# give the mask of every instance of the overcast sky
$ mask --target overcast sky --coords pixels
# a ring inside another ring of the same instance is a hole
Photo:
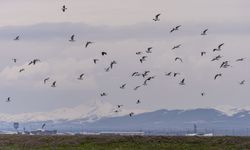
[[[250,16],[249,12],[250,4],[249,0],[130,0],[84,0],[59,1],[43,0],[14,0],[10,1],[0,0],[0,51],[1,55],[0,64],[0,96],[2,100],[0,107],[1,113],[17,113],[43,111],[49,111],[63,107],[73,107],[94,101],[106,101],[115,105],[124,104],[125,108],[134,109],[134,108],[151,110],[162,109],[174,109],[208,107],[215,107],[223,105],[228,105],[237,107],[250,106],[250,95],[249,91],[250,77],[249,59],[250,55],[248,44],[250,40]],[[151,70],[150,76],[156,76],[156,78],[148,82],[148,86],[143,86],[136,91],[132,89],[144,82],[142,77],[130,77],[134,71],[142,72],[146,70]],[[153,47],[152,54],[143,54],[148,56],[147,61],[142,64],[138,61],[141,57],[134,54],[138,51],[145,51],[148,47]],[[117,60],[117,65],[109,72],[105,72],[104,68],[108,67],[112,60]],[[219,69],[220,64],[227,59],[232,67],[225,69]],[[26,66],[33,58],[38,58],[42,61],[34,66]],[[168,72],[179,72],[182,74],[176,78],[164,76]],[[169,30],[178,25],[182,25],[179,31],[169,35]],[[225,43],[221,52],[212,52],[220,43]],[[224,57],[218,62],[211,62],[211,59],[219,54]],[[161,13],[160,21],[156,23],[152,20],[157,13]],[[210,29],[207,36],[200,36],[201,32],[206,28]],[[75,34],[76,42],[68,42],[71,34]],[[86,41],[95,42],[88,48],[83,48]],[[222,77],[214,81],[213,76],[218,73],[223,73]],[[85,73],[84,80],[80,81],[76,79],[81,73]],[[51,77],[49,83],[44,85],[42,80],[47,77]],[[178,83],[185,77],[186,85],[181,87]],[[174,62],[175,57],[183,58],[183,63]],[[173,51],[172,47],[182,43],[181,48]],[[127,82],[127,87],[123,91],[118,87]],[[56,80],[57,88],[51,88],[50,84]],[[242,62],[235,62],[235,60],[242,57],[247,59]],[[62,5],[66,5],[67,9],[65,13],[61,12]],[[6,97],[11,97],[12,103],[5,103]],[[92,62],[94,58],[101,59],[96,65]],[[102,92],[108,93],[108,97],[99,97]],[[12,41],[17,35],[21,35],[19,41]],[[208,52],[204,57],[199,56],[201,51]],[[101,51],[107,51],[108,56],[101,56]],[[241,80],[247,80],[245,85],[238,85]],[[143,102],[139,105],[134,104],[138,98]],[[17,64],[13,63],[12,58],[17,58]],[[24,72],[18,73],[20,68],[25,68]],[[201,91],[206,93],[205,97],[200,96]]]

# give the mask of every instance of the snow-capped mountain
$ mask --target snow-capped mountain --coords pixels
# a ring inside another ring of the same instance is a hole
[[[117,113],[114,112],[117,108],[113,105],[107,102],[100,101],[96,101],[91,104],[86,105],[82,104],[72,108],[63,108],[57,109],[53,111],[47,112],[24,113],[20,114],[15,114],[13,115],[0,113],[0,121],[7,122],[28,122],[49,121],[60,121],[58,120],[65,121],[77,120],[79,119],[83,120],[86,122],[90,122],[95,121],[101,118],[118,116],[122,116],[131,112],[140,113],[147,112],[144,110],[133,110],[123,109]]]

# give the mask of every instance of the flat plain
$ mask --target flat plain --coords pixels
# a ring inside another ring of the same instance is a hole
[[[179,137],[157,136],[115,136],[111,135],[99,136],[60,136],[41,136],[19,135],[0,135],[0,150],[169,150],[219,150],[250,149],[250,137]]]

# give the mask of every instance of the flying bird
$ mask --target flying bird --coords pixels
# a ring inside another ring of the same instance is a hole
[[[71,39],[68,41],[73,42],[75,41],[75,35],[73,34],[70,38]]]
[[[95,65],[97,62],[98,60],[99,62],[99,59],[93,59]]]
[[[165,73],[165,76],[169,76],[173,73],[171,72],[167,72],[169,73]]]
[[[177,26],[173,28],[172,29],[170,32],[171,33],[175,31],[180,30],[178,29],[182,26],[180,25]]]
[[[204,51],[203,51],[201,52],[201,56],[203,56],[207,53]]]
[[[141,87],[141,86],[137,86],[133,89],[135,90],[139,90],[137,89]]]
[[[135,72],[131,75],[134,76],[140,76],[140,73],[139,72]]]
[[[107,55],[107,52],[103,52],[105,51],[101,52],[101,54],[102,56]]]
[[[136,104],[140,104],[141,102],[139,98],[136,102]]]
[[[14,58],[12,59],[15,64],[17,61],[17,60],[18,59]]]
[[[80,74],[80,76],[76,79],[80,80],[83,80],[84,73]]]
[[[223,57],[220,55],[217,56],[210,61],[215,61],[220,59],[221,58]]]
[[[10,102],[11,100],[11,98],[9,96],[6,101],[6,102]]]
[[[141,55],[143,53],[140,51],[135,53],[137,54],[135,55]]]
[[[44,83],[45,85],[50,78],[48,77],[44,79]]]
[[[235,61],[237,62],[244,61],[246,58],[240,58]]]
[[[148,53],[152,53],[152,51],[151,51],[153,47],[148,47],[150,48],[146,48],[148,49],[144,52]]]
[[[106,96],[107,96],[107,93],[104,92],[100,94],[101,97]]]
[[[245,84],[245,80],[243,80],[240,82],[240,86],[241,85]]]
[[[222,63],[220,67],[221,68],[227,66],[228,66],[229,61],[226,61],[222,62]]]
[[[93,42],[89,41],[87,41],[85,45],[85,49],[86,48],[91,44],[93,44]]]
[[[110,67],[104,69],[106,70],[104,71],[109,72],[110,71]]]
[[[117,113],[121,110],[114,110],[115,113]]]
[[[117,62],[113,60],[110,64],[110,68],[112,69],[114,64],[117,64]]]
[[[16,36],[14,40],[17,41],[20,39],[20,36],[17,36],[17,38]]]
[[[223,43],[219,45],[218,48],[213,49],[213,52],[218,51],[220,51],[222,47],[224,44],[225,43]]]
[[[173,50],[181,47],[181,44],[175,46],[171,49]]]
[[[125,89],[126,84],[124,84],[120,86],[120,89]]]
[[[132,112],[128,114],[130,115],[129,116],[131,117],[135,114]]]
[[[19,70],[20,73],[26,70],[23,68]]]
[[[185,79],[184,78],[180,81],[179,85],[185,85]]]
[[[217,78],[222,76],[222,74],[220,72],[218,75],[217,73],[214,77],[214,80],[218,79]]]
[[[157,14],[153,20],[156,21],[160,21],[159,16],[162,14]]]
[[[66,7],[64,4],[62,7],[62,11],[65,12],[67,8]]]
[[[180,75],[180,73],[174,73],[174,77],[177,77],[175,76]]]
[[[56,81],[54,81],[51,86],[52,87],[56,87]]]
[[[117,108],[120,108],[124,105],[117,105]]]
[[[147,56],[142,56],[142,58],[140,60],[141,63],[143,63],[143,61],[146,61]]]
[[[206,29],[200,34],[203,35],[207,35],[207,33],[208,29]]]
[[[42,128],[43,130],[46,125],[45,123],[44,123],[43,123]]]
[[[179,60],[180,62],[184,62],[183,61],[180,57],[176,57],[175,60],[175,61]]]
[[[149,71],[144,71],[146,72],[142,73],[143,78],[145,78],[148,74],[149,73],[151,72]]]
[[[33,64],[34,66],[37,62],[41,62],[40,61],[39,59],[35,59],[31,61],[28,65],[29,65]]]
[[[218,48],[220,51],[221,49],[224,44],[225,43],[223,43],[219,45]]]

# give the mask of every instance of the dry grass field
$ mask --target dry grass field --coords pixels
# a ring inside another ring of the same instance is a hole
[[[250,137],[179,137],[143,136],[79,136],[38,136],[16,135],[0,135],[0,150],[110,150],[169,150],[219,150],[250,149]]]

